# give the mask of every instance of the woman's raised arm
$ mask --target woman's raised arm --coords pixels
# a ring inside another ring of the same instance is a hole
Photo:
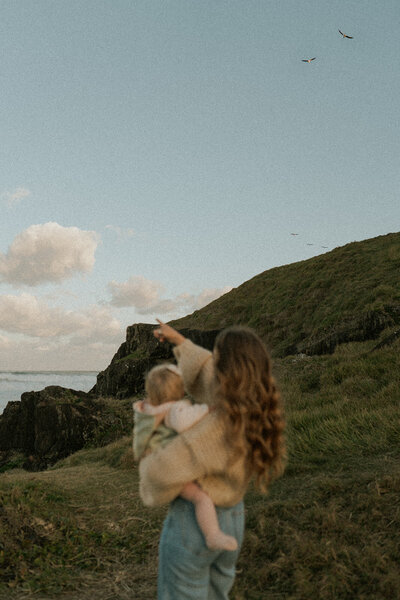
[[[212,353],[204,348],[195,344],[185,337],[179,332],[170,326],[164,323],[160,320],[156,319],[160,326],[153,331],[154,335],[161,342],[167,341],[175,345],[174,353],[181,371],[186,391],[191,395],[196,403],[205,403],[209,405],[213,404],[214,387],[215,383]]]
[[[153,331],[155,337],[161,342],[167,341],[175,345],[179,345],[184,342],[186,338],[176,330],[170,326],[164,323],[160,319],[156,318],[157,322],[159,323],[159,327]]]

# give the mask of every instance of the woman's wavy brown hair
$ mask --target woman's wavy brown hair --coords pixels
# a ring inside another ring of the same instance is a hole
[[[280,395],[276,387],[275,381],[271,374],[270,356],[260,337],[250,328],[239,326],[227,328],[217,335],[214,350],[214,359],[217,382],[217,396],[216,409],[228,418],[227,442],[233,446],[235,458],[245,453],[247,457],[249,467],[256,480],[256,485],[262,492],[266,492],[270,481],[283,473],[286,456],[284,433],[285,425]]]

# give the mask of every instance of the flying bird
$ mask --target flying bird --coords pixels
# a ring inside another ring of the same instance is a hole
[[[307,246],[312,246],[315,244],[311,243],[307,243]]]
[[[295,236],[300,235],[297,233],[290,233],[290,235]]]
[[[317,58],[315,56],[314,58],[306,59],[302,59],[302,62],[306,62],[309,63]]]
[[[353,37],[351,36],[349,36],[345,34],[340,30],[338,30],[339,32],[343,37],[344,38],[353,39]]]

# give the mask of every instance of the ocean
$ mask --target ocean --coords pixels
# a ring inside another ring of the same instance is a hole
[[[98,372],[89,371],[16,371],[0,371],[0,415],[9,401],[20,400],[22,392],[31,391],[39,391],[50,385],[56,385],[81,391],[87,392],[95,385]]]

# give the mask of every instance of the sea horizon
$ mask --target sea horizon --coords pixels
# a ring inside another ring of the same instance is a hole
[[[88,392],[95,384],[97,380],[97,376],[100,371],[84,370],[42,370],[0,370],[0,416],[9,401],[20,401],[22,393],[33,391],[39,391],[50,385],[55,385],[80,391]]]
[[[0,374],[3,373],[95,373],[95,372],[99,374],[100,370],[93,370],[71,369],[58,370],[42,369],[28,369],[24,370],[18,369],[0,369]]]

